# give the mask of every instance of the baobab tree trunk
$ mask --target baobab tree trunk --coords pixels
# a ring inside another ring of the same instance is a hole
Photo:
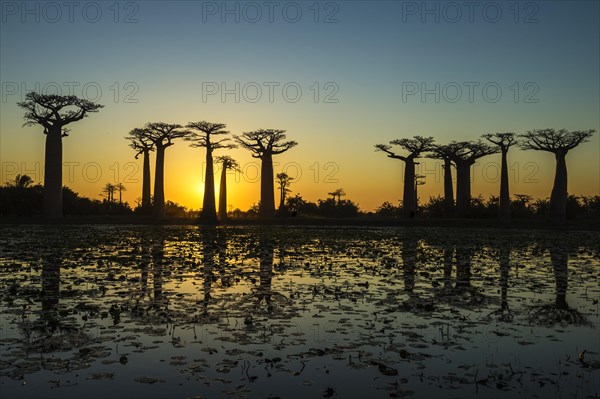
[[[144,211],[148,211],[151,205],[151,195],[150,166],[150,162],[149,151],[143,151],[143,176],[142,199],[142,208]]]
[[[220,182],[219,205],[218,216],[219,220],[227,220],[227,195],[226,180],[226,176],[227,168],[224,163],[223,164]]]
[[[465,162],[456,162],[457,174],[457,188],[456,209],[456,213],[458,217],[464,217],[468,215],[470,206],[471,196],[470,191],[471,193],[470,169],[471,163]]]
[[[567,178],[566,153],[560,152],[555,153],[556,161],[556,170],[554,182],[550,200],[551,217],[553,222],[557,224],[561,224],[565,222],[566,217],[567,195]]]
[[[446,159],[444,162],[444,212],[446,217],[450,217],[454,216],[454,201],[452,177],[452,164],[450,159]]]
[[[214,187],[214,169],[213,164],[212,149],[208,148],[207,147],[206,160],[205,188],[204,191],[203,206],[201,219],[205,222],[213,223],[216,222],[215,190]]]
[[[507,154],[508,150],[502,150],[501,179],[500,189],[499,206],[499,220],[503,222],[509,222],[510,218],[510,203],[509,184],[508,177]]]
[[[63,214],[62,195],[62,131],[61,127],[53,127],[47,131],[46,139],[45,152],[44,186],[43,197],[43,201],[44,217],[52,219],[62,218]]]
[[[261,200],[259,212],[260,216],[268,218],[276,216],[275,215],[274,184],[272,154],[267,154],[262,156],[261,177]]]
[[[403,196],[403,215],[408,218],[416,216],[416,204],[415,181],[415,165],[413,159],[407,159],[405,162],[404,189]]]
[[[164,185],[164,165],[165,147],[161,146],[157,146],[156,149],[155,183],[154,186],[154,216],[159,219],[163,219],[165,216],[165,208]]]

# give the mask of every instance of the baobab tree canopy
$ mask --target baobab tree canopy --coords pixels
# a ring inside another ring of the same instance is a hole
[[[196,147],[200,147],[216,149],[221,148],[234,148],[235,144],[229,143],[231,138],[223,138],[215,140],[212,136],[222,136],[231,133],[226,129],[226,124],[220,123],[214,123],[203,121],[198,122],[191,122],[186,125],[187,128],[192,130],[185,140],[192,142],[189,146]]]
[[[263,217],[273,217],[275,213],[273,170],[272,156],[283,153],[299,144],[295,141],[285,141],[286,137],[285,130],[268,129],[260,129],[258,130],[244,133],[240,136],[235,136],[235,139],[242,147],[251,151],[254,158],[258,158],[262,160],[261,175],[261,198],[259,214]]]
[[[240,136],[235,136],[235,139],[242,147],[251,151],[254,158],[261,158],[264,156],[268,156],[280,154],[290,149],[298,144],[296,141],[284,141],[286,138],[285,130],[267,129],[258,129],[257,131],[245,132]]]
[[[496,153],[498,150],[496,146],[491,146],[480,141],[454,141],[444,146],[444,154],[449,157],[456,167],[457,171],[456,210],[457,216],[467,216],[469,210],[471,199],[471,191],[470,168],[478,158]]]
[[[521,144],[521,148],[525,150],[540,150],[554,153],[563,152],[565,153],[583,143],[587,141],[597,131],[592,129],[591,130],[571,131],[564,129],[557,130],[553,129],[535,129],[520,135],[522,140]]]
[[[49,95],[39,94],[35,92],[30,92],[26,94],[25,101],[17,103],[19,107],[23,108],[27,111],[24,117],[26,121],[24,126],[39,124],[44,126],[46,135],[52,128],[61,127],[84,118],[90,113],[96,112],[104,106],[93,102],[73,96]]]
[[[24,117],[25,121],[24,126],[34,125],[38,124],[43,126],[46,135],[44,177],[44,213],[46,218],[62,218],[62,137],[67,136],[68,131],[64,126],[83,119],[90,113],[96,112],[104,106],[91,101],[79,98],[75,96],[49,95],[39,94],[35,92],[26,93],[25,101],[17,103],[19,107],[26,109]]]
[[[130,141],[130,147],[136,151],[137,151],[135,157],[136,159],[142,154],[147,151],[154,151],[154,142],[148,138],[149,134],[145,129],[141,128],[136,128],[131,130],[125,138]]]
[[[483,138],[499,147],[501,151],[508,151],[509,148],[517,143],[517,139],[515,133],[511,132],[507,132],[503,133],[493,133],[483,134]]]

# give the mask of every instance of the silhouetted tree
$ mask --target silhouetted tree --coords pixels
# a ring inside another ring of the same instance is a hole
[[[33,184],[33,181],[31,177],[27,175],[23,175],[19,174],[15,177],[14,184],[14,186],[18,188],[27,188]]]
[[[341,201],[341,197],[346,195],[344,189],[340,188],[333,191],[334,192],[329,192],[328,195],[331,195],[333,200],[335,201],[337,197],[337,203],[340,203]]]
[[[405,165],[404,182],[403,205],[403,212],[405,217],[411,217],[415,216],[417,209],[415,190],[415,161],[422,153],[432,149],[434,139],[431,137],[414,136],[411,140],[407,138],[390,141],[390,144],[399,146],[410,153],[406,156],[398,155],[391,151],[391,146],[383,144],[374,145],[377,151],[382,151],[388,154],[388,157],[404,161]]]
[[[567,177],[566,156],[568,152],[589,139],[596,131],[594,130],[573,131],[549,129],[535,129],[519,136],[522,137],[521,148],[527,150],[537,150],[550,152],[554,154],[556,159],[556,170],[553,188],[551,193],[550,202],[551,215],[553,222],[559,224],[564,222],[566,218],[567,198]]]
[[[188,123],[186,127],[193,130],[185,139],[192,142],[191,147],[201,147],[206,149],[206,162],[205,185],[201,218],[204,222],[211,223],[216,223],[217,218],[215,196],[213,155],[213,151],[222,148],[226,148],[230,149],[236,147],[233,143],[229,143],[230,139],[221,137],[230,133],[225,129],[226,125],[221,123],[214,123],[204,121]]]
[[[436,145],[430,149],[430,158],[443,160],[444,164],[443,171],[444,169],[444,216],[449,217],[453,217],[455,213],[454,205],[454,198],[452,176],[452,160],[450,156],[454,148],[444,145]]]
[[[141,207],[144,212],[149,212],[151,205],[151,187],[150,164],[150,152],[154,150],[154,143],[147,137],[147,133],[144,129],[136,128],[129,132],[129,134],[126,138],[131,142],[130,147],[137,151],[135,157],[137,160],[141,153],[143,156],[143,174]]]
[[[239,163],[229,156],[220,156],[216,158],[217,162],[221,163],[222,167],[220,186],[219,200],[218,215],[219,220],[227,220],[227,194],[226,175],[228,169],[239,171]]]
[[[152,123],[147,123],[143,129],[144,137],[151,141],[154,145],[156,149],[156,162],[153,211],[156,218],[161,219],[165,217],[164,173],[165,150],[174,144],[173,140],[186,137],[190,134],[190,130],[184,130],[182,126],[178,124],[169,124],[161,122],[156,122]]]
[[[293,178],[290,178],[286,173],[282,172],[277,174],[276,177],[280,193],[279,212],[284,213],[286,210],[286,195],[292,190],[288,189],[292,182]]]
[[[84,118],[90,113],[96,112],[104,106],[73,96],[51,95],[39,94],[35,92],[26,93],[25,101],[17,103],[19,107],[24,108],[26,112],[24,117],[26,126],[40,124],[43,128],[46,135],[44,176],[44,215],[48,218],[61,218],[63,213],[62,202],[62,138],[68,135],[65,126]]]
[[[118,191],[119,195],[119,204],[123,205],[122,204],[122,192],[125,191],[126,191],[126,187],[121,183],[118,183],[114,186],[116,191]]]
[[[282,153],[296,146],[298,143],[294,141],[283,141],[286,139],[285,130],[265,129],[259,129],[258,131],[246,132],[239,136],[235,136],[236,141],[244,148],[253,152],[252,157],[260,159],[262,163],[261,170],[261,189],[260,212],[260,217],[273,217],[275,214],[273,168],[272,156]]]
[[[109,183],[108,183],[104,186],[103,191],[103,192],[105,195],[108,203],[111,204],[113,203],[114,197],[115,186],[113,184]]]
[[[508,171],[507,154],[511,146],[518,144],[514,133],[510,132],[503,133],[485,134],[483,137],[490,142],[498,146],[501,152],[501,178],[499,202],[499,219],[504,222],[508,222],[510,219],[510,201],[509,186]]]
[[[468,141],[458,142],[453,141],[445,147],[446,153],[455,165],[457,170],[457,185],[456,210],[457,216],[463,217],[468,215],[471,201],[471,190],[470,169],[473,164],[481,157],[495,153],[497,149],[486,144],[480,141],[476,142],[466,142]]]

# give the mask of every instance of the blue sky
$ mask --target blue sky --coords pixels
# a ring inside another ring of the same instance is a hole
[[[43,162],[43,136],[37,128],[22,128],[22,112],[15,104],[27,90],[56,81],[64,90],[72,81],[77,95],[87,83],[91,97],[100,86],[105,109],[72,127],[74,134],[65,141],[65,160],[83,164],[92,160],[102,166],[103,180],[92,183],[76,177],[72,185],[86,195],[95,196],[111,174],[110,165],[131,162],[133,157],[122,137],[131,129],[153,120],[182,123],[203,119],[227,123],[234,134],[262,127],[288,129],[290,137],[300,142],[298,147],[281,157],[281,163],[294,162],[302,166],[303,176],[291,189],[313,200],[340,186],[365,208],[372,209],[385,200],[396,201],[401,193],[401,166],[372,150],[374,144],[417,134],[434,136],[441,143],[456,139],[474,139],[487,132],[506,131],[522,132],[535,128],[599,129],[599,98],[599,5],[598,1],[477,2],[325,1],[278,2],[271,22],[264,2],[214,2],[172,1],[101,2],[75,7],[71,23],[66,7],[59,2],[60,17],[43,2],[27,2],[31,14],[23,15],[23,2],[3,2],[0,32],[0,79],[2,83],[0,154],[4,164]],[[186,188],[185,179],[200,187],[202,154],[181,142],[167,154],[167,197],[197,208],[201,193]],[[590,194],[600,193],[600,142],[597,135],[568,158],[571,192]],[[543,197],[549,194],[554,168],[551,155],[515,150],[511,157],[521,171],[529,161],[539,166],[536,184],[515,177],[513,192]],[[233,89],[236,82],[252,91],[252,84],[262,87],[262,98],[254,103],[228,95],[222,103],[219,92],[203,101],[203,86],[213,83]],[[258,200],[258,184],[243,181],[237,186],[239,200],[232,204],[243,208]],[[309,167],[330,162],[337,164],[336,182],[322,182]],[[497,183],[474,177],[474,193],[496,194]],[[282,86],[291,83],[303,91],[298,102],[285,101]],[[436,103],[434,95],[402,94],[409,87],[433,89],[438,82],[440,101]],[[441,192],[441,183],[432,178],[421,188],[424,198]],[[268,102],[265,82],[275,82],[274,101]],[[230,13],[222,23],[223,9],[238,7],[238,23]],[[238,149],[232,153],[242,162],[251,162],[249,155]],[[130,183],[129,202],[139,196],[137,183]],[[483,86],[493,98],[498,87],[503,91],[495,103],[486,99]],[[298,22],[290,22],[298,8],[303,12]],[[90,22],[98,8],[103,12],[96,23]],[[462,89],[462,97],[454,103],[456,86]],[[263,16],[252,22],[257,4]],[[474,87],[472,103],[468,98],[468,83]],[[324,103],[326,96],[333,93],[335,103]],[[452,22],[457,9],[463,14],[458,22]],[[425,8],[440,11],[436,14],[421,14]],[[473,4],[472,21],[466,4]],[[127,95],[138,103],[124,102]]]

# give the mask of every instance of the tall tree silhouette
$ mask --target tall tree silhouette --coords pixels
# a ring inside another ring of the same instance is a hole
[[[509,186],[508,171],[507,154],[511,146],[518,144],[514,133],[510,132],[503,133],[485,134],[483,137],[490,142],[496,145],[501,150],[501,178],[499,204],[499,219],[504,222],[508,222],[510,219],[510,201]]]
[[[43,128],[46,136],[45,153],[43,206],[45,218],[61,218],[63,213],[62,198],[62,138],[68,136],[66,126],[71,123],[81,120],[90,114],[96,112],[104,106],[90,101],[73,96],[51,95],[39,94],[35,92],[28,92],[23,102],[17,102],[18,106],[26,110],[24,117],[26,126],[40,124]]]
[[[114,193],[116,186],[110,183],[108,183],[104,186],[103,190],[103,194],[104,192],[108,203],[111,204],[113,203],[114,199]]]
[[[289,188],[294,178],[290,178],[286,173],[282,172],[277,174],[276,177],[280,193],[279,212],[285,212],[285,207],[286,197],[290,190]]]
[[[551,194],[550,201],[551,215],[553,222],[559,224],[564,222],[566,218],[567,196],[567,177],[566,156],[568,152],[589,139],[596,131],[592,130],[573,131],[549,129],[535,129],[519,136],[522,137],[521,148],[527,150],[537,150],[550,152],[554,154],[556,159],[556,169],[553,188]]]
[[[261,159],[261,196],[259,212],[261,217],[273,217],[275,214],[274,183],[273,164],[272,157],[287,151],[299,144],[295,141],[284,141],[286,138],[285,130],[267,129],[261,129],[244,133],[240,136],[235,136],[236,141],[244,148],[253,152],[252,157]]]
[[[453,217],[455,212],[454,205],[454,197],[452,175],[452,168],[453,164],[450,155],[452,151],[452,148],[445,145],[437,145],[430,149],[429,157],[435,159],[439,159],[443,160],[444,164],[443,168],[444,172],[444,215],[447,217]]]
[[[459,142],[454,141],[446,146],[447,154],[455,165],[457,170],[457,179],[456,214],[460,217],[468,216],[471,200],[471,190],[470,169],[477,159],[497,152],[497,149],[486,144],[480,141],[474,142],[465,141]]]
[[[416,215],[417,208],[415,190],[415,160],[424,152],[428,151],[433,148],[433,137],[414,136],[412,139],[407,138],[394,140],[390,141],[390,144],[399,146],[410,153],[406,156],[398,155],[392,151],[390,145],[380,144],[375,145],[376,151],[382,151],[388,154],[388,157],[404,161],[405,165],[404,182],[403,205],[403,213],[405,217],[412,217]]]
[[[114,186],[116,191],[118,191],[119,195],[119,204],[122,205],[122,192],[125,191],[126,191],[126,187],[121,183],[118,183]]]
[[[129,135],[125,138],[130,141],[130,147],[134,149],[136,152],[135,158],[138,159],[139,155],[143,155],[143,172],[142,195],[142,201],[141,206],[144,213],[149,212],[151,205],[151,187],[150,164],[150,152],[154,150],[154,143],[147,137],[147,133],[144,129],[136,128],[129,132]]]
[[[215,196],[214,174],[213,151],[222,148],[232,148],[237,147],[233,144],[229,143],[230,139],[222,136],[229,134],[229,131],[225,130],[226,125],[221,123],[214,123],[204,121],[188,123],[186,127],[193,130],[185,139],[192,142],[191,147],[201,147],[206,149],[206,162],[205,185],[201,218],[204,222],[211,223],[215,223],[217,219]]]
[[[216,156],[216,161],[221,164],[222,167],[220,185],[219,199],[218,214],[218,220],[226,220],[227,218],[227,170],[234,170],[239,171],[239,163],[229,156]]]
[[[156,149],[156,157],[153,212],[155,217],[162,220],[165,216],[164,174],[164,168],[165,152],[166,148],[172,146],[175,139],[187,137],[191,132],[188,130],[184,130],[182,125],[178,124],[169,124],[161,122],[152,122],[146,124],[143,130],[145,137],[153,143]]]

